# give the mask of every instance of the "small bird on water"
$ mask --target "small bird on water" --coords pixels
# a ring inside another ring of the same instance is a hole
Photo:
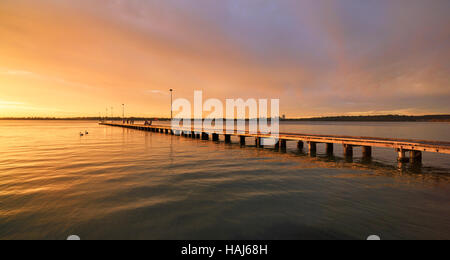
[[[80,134],[81,137],[84,136],[84,135],[81,131]]]
[[[88,135],[90,133],[87,131],[85,131],[85,134]]]

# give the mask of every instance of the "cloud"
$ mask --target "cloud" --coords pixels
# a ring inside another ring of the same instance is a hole
[[[28,71],[14,70],[7,70],[0,72],[5,75],[22,76],[32,76],[35,74],[33,73]]]
[[[0,105],[5,105],[3,106],[12,105],[22,105],[25,103],[21,102],[13,101],[1,100],[0,98]]]
[[[17,106],[7,105],[9,106],[4,106],[0,104],[0,108],[3,110],[1,116],[4,117],[8,117],[8,115],[20,116],[22,115],[12,114],[8,112],[19,112],[23,115],[29,115],[33,114],[38,113],[42,116],[57,115],[55,114],[64,115],[72,115],[72,116],[77,114],[77,112],[52,107],[30,106],[23,105]]]
[[[10,110],[22,110],[31,111],[58,112],[69,112],[69,111],[61,109],[53,108],[38,106],[34,106],[24,102],[0,100],[0,107],[1,109]]]
[[[76,82],[68,81],[64,79],[57,77],[45,75],[29,71],[23,70],[15,70],[5,69],[1,71],[0,72],[1,74],[13,76],[24,77],[33,78],[37,80],[48,81],[62,85],[74,87],[84,89],[91,89],[92,87],[88,85]]]

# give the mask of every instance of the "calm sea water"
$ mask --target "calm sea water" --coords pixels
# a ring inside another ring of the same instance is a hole
[[[93,122],[39,121],[0,121],[0,239],[64,239],[73,233],[84,239],[364,239],[373,233],[385,239],[450,239],[450,160],[448,155],[424,154],[424,168],[419,169],[397,164],[394,151],[387,149],[375,149],[373,162],[364,162],[358,157],[360,153],[355,151],[356,158],[351,162],[340,158],[342,150],[338,147],[334,158],[326,157],[324,148],[319,147],[318,157],[311,158],[295,149],[292,143],[286,153],[252,147],[242,148],[237,144],[230,145],[125,129],[99,126]],[[317,134],[333,134],[424,139],[450,141],[450,125],[445,123],[286,123],[281,126],[281,131]],[[80,138],[79,131],[89,130],[89,135]]]

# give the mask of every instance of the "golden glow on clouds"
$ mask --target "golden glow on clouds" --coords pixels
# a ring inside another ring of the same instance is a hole
[[[97,116],[113,105],[118,116],[122,103],[127,104],[128,113],[137,116],[169,116],[170,101],[169,88],[175,89],[175,96],[191,99],[195,90],[203,90],[206,98],[281,98],[281,112],[291,116],[314,116],[344,114],[377,114],[386,112],[414,114],[449,113],[449,36],[447,2],[438,0],[431,4],[413,0],[406,7],[398,1],[380,1],[363,6],[359,1],[352,1],[352,8],[336,2],[298,1],[199,1],[199,5],[193,6],[182,1],[98,0],[1,0],[0,8],[0,116]],[[423,19],[410,20],[421,15]]]

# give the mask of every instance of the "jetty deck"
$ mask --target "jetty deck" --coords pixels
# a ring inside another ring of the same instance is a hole
[[[368,159],[372,157],[372,151],[373,147],[386,148],[392,148],[398,153],[398,162],[408,162],[422,164],[422,152],[429,152],[445,154],[450,154],[450,142],[385,138],[347,136],[325,135],[319,135],[292,133],[280,133],[276,139],[270,134],[257,134],[239,131],[230,132],[213,129],[203,129],[199,131],[193,128],[189,129],[185,128],[172,128],[171,126],[157,125],[152,125],[112,123],[102,122],[101,125],[161,133],[166,134],[177,135],[190,138],[206,140],[219,141],[219,137],[224,136],[225,143],[231,143],[231,136],[238,137],[242,146],[245,146],[247,138],[253,138],[257,147],[264,147],[267,140],[272,140],[276,149],[286,149],[288,141],[297,142],[297,147],[302,150],[306,147],[311,155],[316,154],[318,144],[325,144],[327,154],[332,155],[334,152],[334,145],[342,145],[344,149],[344,156],[347,158],[352,158],[354,154],[354,147],[362,147],[363,158]]]

